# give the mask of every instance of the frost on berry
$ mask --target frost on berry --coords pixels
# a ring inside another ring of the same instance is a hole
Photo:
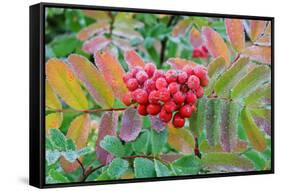
[[[148,62],[143,68],[139,67],[134,67],[128,73],[123,76],[123,79],[130,92],[124,96],[122,100],[125,105],[129,106],[135,104],[138,113],[143,116],[148,115],[162,123],[164,128],[166,123],[171,121],[176,128],[180,128],[184,126],[186,118],[190,118],[196,110],[196,103],[198,99],[204,96],[204,91],[203,87],[207,86],[209,81],[206,68],[202,66],[195,66],[188,65],[181,69],[176,69],[178,70],[171,69],[165,72],[156,68],[154,64]]]

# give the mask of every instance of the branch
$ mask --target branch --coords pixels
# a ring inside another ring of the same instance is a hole
[[[53,112],[63,112],[61,113],[69,112],[73,112],[88,113],[104,112],[109,111],[122,111],[128,109],[126,108],[109,108],[107,109],[97,109],[87,110],[83,110],[67,109],[60,109],[48,110],[46,111]]]
[[[75,160],[79,163],[79,164],[82,170],[82,174],[84,177],[85,173],[85,169],[84,166],[80,160],[78,159]]]
[[[80,182],[85,182],[85,181],[88,177],[89,175],[96,171],[105,166],[106,165],[101,165],[95,168],[89,167],[85,172],[84,174],[83,172],[83,174],[79,179]]]

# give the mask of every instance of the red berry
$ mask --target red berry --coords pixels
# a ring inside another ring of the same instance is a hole
[[[132,98],[130,94],[131,93],[128,93],[124,95],[122,99],[122,101],[126,106],[130,106],[132,102]]]
[[[126,73],[123,77],[123,81],[126,83],[129,79],[133,78],[133,76],[131,72]]]
[[[136,75],[136,78],[139,83],[139,84],[143,84],[148,78],[148,76],[146,72],[142,70],[140,71],[138,71]]]
[[[200,79],[200,82],[201,86],[206,87],[208,85],[209,81],[208,77],[206,75],[204,78]]]
[[[159,102],[160,95],[158,91],[154,90],[152,91],[151,91],[148,97],[149,103],[156,104]]]
[[[177,81],[177,72],[178,71],[174,70],[170,69],[172,70],[168,70],[165,75],[165,77],[168,83],[175,82]]]
[[[185,118],[183,117],[190,118],[192,114],[192,110],[193,111],[191,106],[189,105],[183,105],[185,106],[181,107],[179,112],[180,112],[181,117],[182,117]]]
[[[164,79],[166,78],[161,77],[157,79],[156,82],[156,88],[159,90],[167,87],[167,85],[168,85],[166,80]]]
[[[159,104],[149,104],[146,109],[147,109],[147,113],[151,115],[157,115],[159,113],[161,109],[161,105]]]
[[[195,93],[197,97],[198,98],[199,98],[203,97],[204,93],[204,90],[200,85],[199,88],[195,89]]]
[[[192,70],[194,71],[194,75],[196,75],[200,80],[206,77],[207,76],[207,72],[205,68],[202,66],[197,66]]]
[[[169,93],[168,89],[164,88],[160,90],[159,91],[159,97],[160,101],[166,102],[170,100],[170,91]]]
[[[143,70],[141,67],[137,66],[135,67],[131,70],[131,73],[134,78],[135,76],[136,78],[136,74],[140,71]]]
[[[178,104],[182,104],[184,102],[185,98],[185,96],[182,92],[178,91],[179,92],[176,92],[173,96],[174,101]]]
[[[163,107],[168,113],[170,113],[174,112],[177,108],[177,106],[175,102],[171,101],[167,102],[163,105]]]
[[[183,71],[179,71],[178,74],[178,81],[180,84],[184,84],[186,81],[188,77],[187,73]]]
[[[200,81],[198,77],[194,75],[192,75],[188,78],[188,82],[187,83],[189,88],[192,89],[196,89],[200,87]]]
[[[201,50],[199,48],[195,48],[192,53],[192,57],[194,58],[198,58],[201,57]]]
[[[138,105],[137,110],[139,114],[144,116],[148,114],[146,110],[146,105]]]
[[[183,71],[187,73],[188,76],[190,76],[194,74],[193,72],[193,68],[190,66],[185,66],[183,69]]]
[[[189,89],[187,84],[182,84],[184,85],[181,85],[180,91],[183,91],[181,92],[186,93]]]
[[[173,119],[173,123],[174,127],[179,128],[183,127],[185,123],[185,122],[184,118],[181,117],[178,111],[174,116]]]
[[[144,89],[149,93],[154,90],[156,89],[155,81],[151,80],[153,79],[149,79],[145,81],[144,84]]]
[[[154,73],[153,78],[152,76],[152,80],[156,81],[158,78],[162,77],[166,76],[165,75],[164,71],[160,70],[156,70]]]
[[[204,52],[208,54],[208,48],[207,50],[206,46],[203,45],[201,48]]]
[[[147,73],[149,77],[152,77],[156,69],[156,66],[152,63],[147,63],[144,68],[145,72]]]
[[[135,101],[140,104],[146,104],[148,101],[148,95],[146,91],[142,89],[138,89],[133,92],[133,96],[132,96]]]
[[[168,91],[169,89],[170,94],[174,94],[175,93],[179,90],[179,85],[175,82],[173,82],[169,84],[168,87]]]
[[[138,81],[134,78],[129,79],[126,83],[127,87],[130,91],[133,91],[137,89],[139,84],[138,85]]]
[[[164,108],[162,108],[159,114],[159,118],[163,121],[167,123],[168,122],[170,121],[172,117],[172,113],[167,112]]]
[[[190,104],[194,104],[196,102],[197,98],[195,94],[193,92],[189,91],[188,93],[187,91],[186,98],[186,103]]]

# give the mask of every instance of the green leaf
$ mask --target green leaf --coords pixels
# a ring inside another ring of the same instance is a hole
[[[49,174],[56,183],[66,183],[70,182],[63,174],[53,169],[52,168],[49,172]]]
[[[159,161],[158,160],[154,160],[155,169],[156,173],[156,176],[159,177],[171,176],[171,172],[168,167]]]
[[[52,151],[47,150],[46,153],[46,160],[48,164],[48,165],[52,165],[53,164],[58,160],[61,155],[61,152],[56,150]]]
[[[215,171],[224,172],[247,171],[253,170],[253,165],[251,161],[244,157],[242,157],[236,154],[230,153],[221,153],[217,152],[219,153],[210,153],[203,155],[202,160],[202,165],[206,168],[211,169]]]
[[[62,132],[58,129],[51,129],[49,130],[50,134],[50,139],[52,142],[55,148],[61,151],[65,151],[66,149],[66,138]]]
[[[266,140],[264,135],[261,130],[262,129],[259,129],[253,119],[251,114],[246,107],[242,111],[241,117],[244,129],[246,133],[249,140],[254,148],[259,151],[264,151],[266,148]]]
[[[215,59],[208,65],[208,75],[210,79],[209,78],[209,83],[207,87],[205,87],[204,92],[205,90],[205,95],[207,96],[211,94],[214,88],[214,86],[216,82],[220,75],[224,72],[226,68],[226,64],[224,59],[223,57],[219,57]]]
[[[76,150],[76,146],[72,139],[67,139],[66,146],[66,150],[73,150],[71,151]]]
[[[197,105],[196,108],[197,108],[196,112],[193,113],[190,119],[190,129],[193,134],[195,137],[199,137],[202,131],[203,131],[203,127],[205,126],[206,118],[206,98],[204,97],[197,101]]]
[[[100,146],[108,152],[112,154],[117,157],[123,157],[125,154],[125,149],[121,142],[117,137],[113,136],[106,135],[108,136],[105,136],[103,140],[100,142]]]
[[[216,92],[218,96],[227,97],[229,97],[231,92],[230,91],[237,83],[247,72],[247,67],[246,67],[249,61],[249,59],[245,57],[239,59],[234,63],[233,63],[232,67],[225,72],[224,73],[218,80],[215,84],[215,92]]]
[[[246,157],[252,161],[254,165],[257,170],[263,170],[266,164],[265,160],[262,155],[258,152],[253,150],[250,150],[242,154]]]
[[[231,93],[231,97],[235,99],[239,99],[243,98],[247,96],[254,91],[260,86],[264,83],[270,80],[271,72],[270,68],[267,66],[257,66],[252,70],[243,78],[241,79],[237,85],[233,88]]]
[[[152,151],[153,155],[157,155],[161,153],[163,149],[167,142],[167,131],[166,129],[160,132],[159,133],[152,129],[151,130],[151,139]]]
[[[117,158],[113,160],[109,165],[107,169],[107,171],[108,175],[112,178],[110,179],[119,179],[122,175],[122,174],[126,172],[129,166],[128,162],[125,160],[118,158]]]
[[[80,45],[80,43],[75,36],[76,35],[65,35],[57,37],[50,43],[52,50],[56,56],[57,57],[62,57],[66,56],[75,50],[76,47]]]
[[[209,100],[208,100],[206,108],[206,127],[205,125],[206,130],[206,134],[208,142],[211,146],[214,146],[220,143],[220,133],[221,115],[221,100],[219,99],[211,99]]]
[[[187,155],[178,159],[172,163],[172,166],[177,175],[183,175],[198,174],[198,173],[200,170],[201,166],[201,162],[199,158],[193,155]]]
[[[250,105],[258,101],[262,98],[267,97],[271,97],[271,83],[267,83],[269,84],[266,84],[258,88],[245,98],[244,101],[245,105]]]
[[[143,158],[136,158],[134,161],[134,169],[135,177],[138,178],[144,178],[155,177],[156,175],[156,173],[154,167],[154,163],[150,160]]]
[[[98,104],[104,108],[110,108],[113,106],[114,102],[114,95],[112,90],[108,83],[100,72],[89,60],[82,56],[76,54],[72,54],[68,57],[68,61],[72,67],[74,72],[76,75],[83,83],[91,95]]]
[[[150,135],[148,131],[146,130],[142,132],[137,139],[133,142],[132,143],[133,150],[138,154],[147,154],[148,148],[148,146],[150,142]]]

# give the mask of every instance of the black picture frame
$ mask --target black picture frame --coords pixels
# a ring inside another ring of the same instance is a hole
[[[210,13],[203,13],[149,9],[126,8],[120,7],[111,7],[87,5],[64,4],[52,3],[40,3],[31,6],[29,11],[30,15],[30,34],[29,38],[30,42],[30,82],[30,96],[29,100],[30,104],[29,114],[30,118],[29,161],[29,184],[36,187],[41,188],[67,187],[72,186],[82,186],[89,185],[130,183],[139,182],[172,180],[185,179],[204,178],[248,175],[269,174],[274,173],[274,17],[255,16],[243,15],[222,14]],[[246,19],[271,21],[271,36],[272,42],[271,46],[272,50],[271,59],[272,63],[271,82],[272,85],[271,92],[272,97],[271,102],[272,107],[271,122],[271,138],[272,142],[271,147],[271,170],[243,172],[236,172],[220,174],[196,175],[180,176],[153,178],[106,181],[100,181],[81,183],[79,183],[45,184],[45,133],[44,129],[45,125],[45,66],[44,68],[45,60],[45,8],[48,7],[66,8],[77,9],[87,9],[111,11],[136,12],[143,13],[169,14],[174,15],[199,16]]]

